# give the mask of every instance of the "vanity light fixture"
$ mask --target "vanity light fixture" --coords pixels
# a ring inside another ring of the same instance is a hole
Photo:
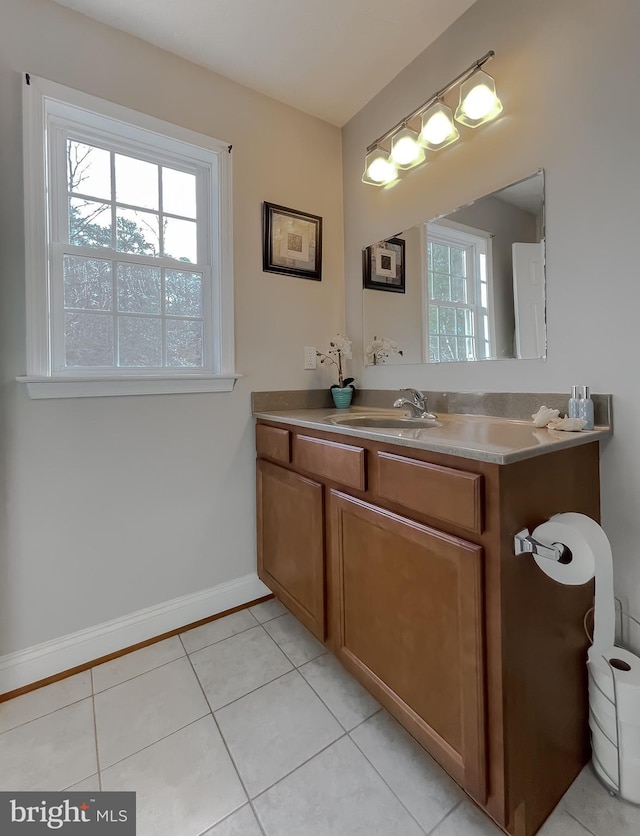
[[[379,186],[389,185],[397,179],[399,169],[409,169],[422,164],[426,160],[425,150],[436,151],[446,147],[459,139],[460,135],[455,121],[469,127],[477,127],[494,119],[502,112],[503,107],[497,95],[494,79],[480,68],[496,55],[493,49],[484,55],[448,84],[371,144],[367,149],[362,182]],[[460,86],[460,99],[455,115],[443,101],[444,96],[457,86]],[[421,128],[419,133],[409,124],[421,117]]]

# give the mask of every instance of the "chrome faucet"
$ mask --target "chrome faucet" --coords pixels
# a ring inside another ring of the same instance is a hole
[[[394,408],[401,408],[405,407],[411,410],[412,417],[417,417],[425,419],[431,419],[435,420],[437,417],[435,414],[428,411],[425,394],[418,390],[410,388],[404,388],[399,391],[410,393],[412,397],[410,398],[403,397],[396,400],[393,404]]]

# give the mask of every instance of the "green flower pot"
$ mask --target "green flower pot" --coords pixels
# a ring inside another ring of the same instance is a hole
[[[343,388],[334,387],[330,389],[334,403],[337,408],[344,409],[349,408],[352,398],[353,390],[350,386]]]

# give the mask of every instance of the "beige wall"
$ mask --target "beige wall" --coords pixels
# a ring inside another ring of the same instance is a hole
[[[322,345],[343,326],[343,249],[340,130],[137,40],[45,0],[0,0],[0,277],[3,303],[1,322],[3,484],[6,518],[1,521],[3,548],[0,563],[0,655],[255,572],[254,458],[249,396],[251,390],[325,386],[323,371],[303,372],[303,345]],[[26,71],[233,143],[236,369],[245,375],[231,394],[212,394],[32,401],[14,376],[25,373],[25,339],[21,117],[21,84]],[[265,199],[324,217],[323,281],[314,282],[261,272],[261,204]]]
[[[602,445],[602,518],[614,548],[616,588],[638,617],[640,613],[640,517],[637,510],[640,491],[640,391],[638,385],[638,315],[640,300],[637,248],[640,188],[638,157],[640,109],[635,106],[640,75],[640,4],[635,0],[521,0],[480,0],[348,123],[343,132],[343,158],[347,327],[357,353],[361,329],[360,249],[366,244],[460,205],[544,168],[546,189],[548,315],[548,359],[542,360],[368,368],[360,376],[364,386],[387,389],[401,385],[468,391],[567,391],[573,383],[589,383],[594,391],[614,393],[615,437]],[[386,191],[361,184],[364,147],[490,48],[498,54],[486,69],[496,77],[504,108],[504,118],[475,131],[465,130],[463,139]]]

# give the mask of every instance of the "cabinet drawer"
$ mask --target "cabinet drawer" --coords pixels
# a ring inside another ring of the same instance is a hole
[[[290,432],[285,429],[257,424],[256,429],[256,449],[259,456],[262,456],[282,462],[289,463],[291,459],[290,453],[291,445]]]
[[[482,475],[423,462],[388,453],[380,452],[377,456],[377,493],[382,498],[441,521],[449,523],[478,534],[482,532]]]
[[[295,467],[349,487],[364,491],[366,487],[365,472],[365,452],[364,448],[329,441],[301,435],[295,435],[293,445],[293,463]]]

